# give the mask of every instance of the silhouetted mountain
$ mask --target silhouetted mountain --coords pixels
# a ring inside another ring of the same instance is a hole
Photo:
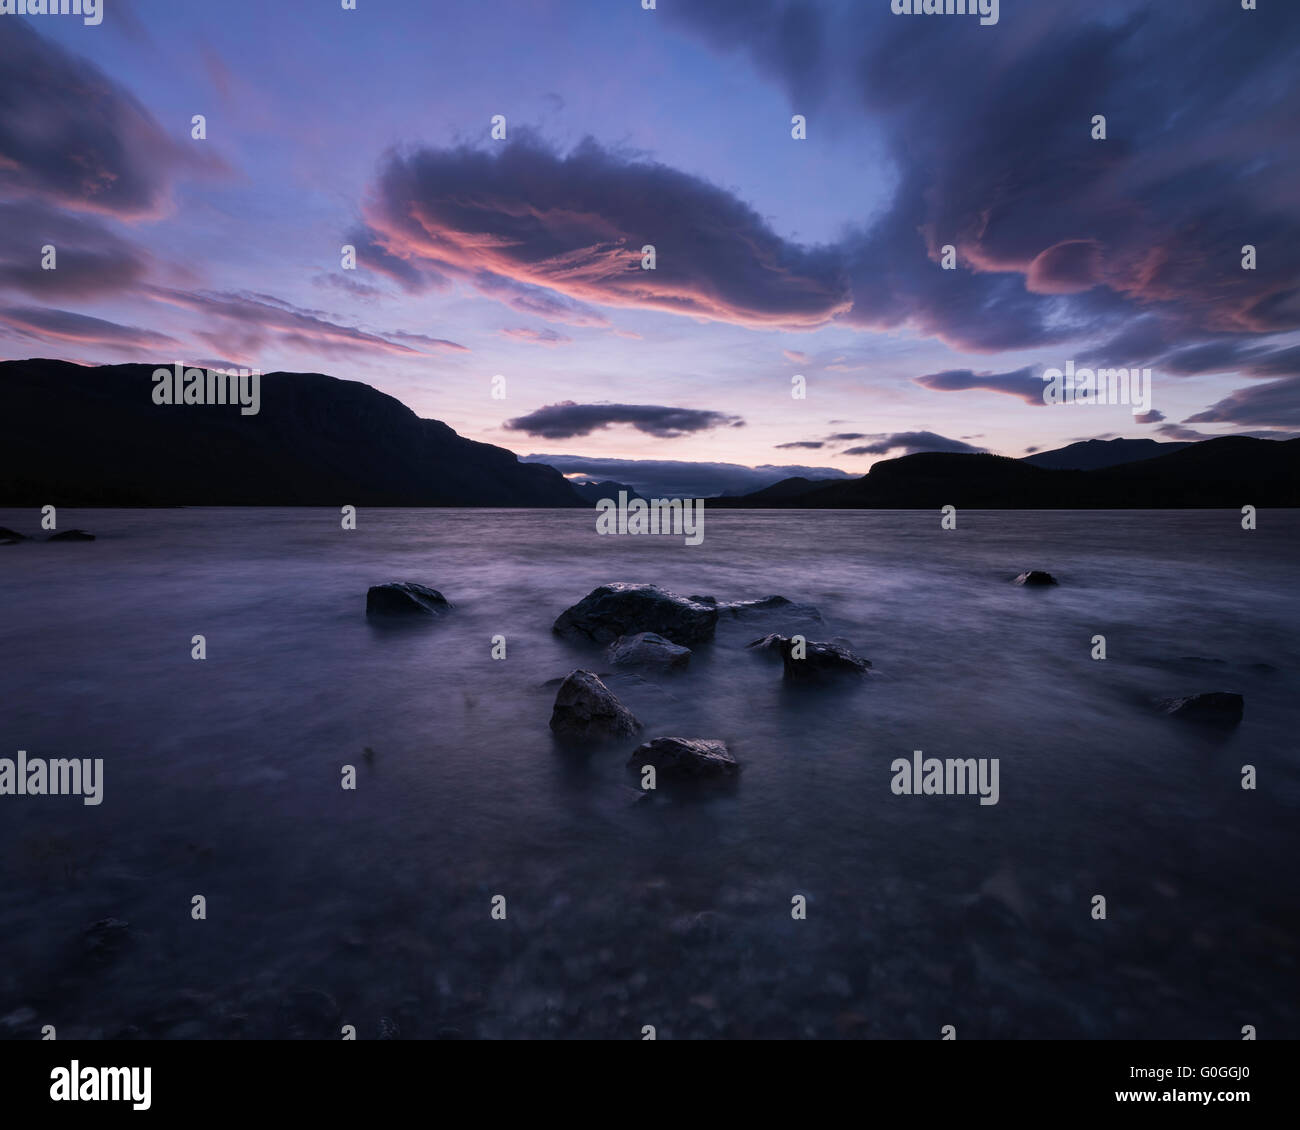
[[[1037,467],[1020,460],[985,454],[921,453],[876,463],[863,478],[771,494],[773,487],[738,499],[712,500],[710,505],[735,507],[933,509],[950,504],[960,508],[1019,509],[1240,507],[1247,504],[1272,507],[1300,507],[1300,440],[1278,441],[1241,437],[1222,437],[1191,444],[1169,454],[1096,470],[1059,470]],[[799,480],[784,480],[777,488]]]
[[[809,479],[805,477],[791,477],[777,482],[761,489],[742,496],[732,495],[723,495],[727,498],[736,498],[743,497],[749,504],[757,506],[767,502],[780,502],[797,497],[809,491],[829,484],[846,482],[855,480],[821,479]]]
[[[364,384],[317,374],[271,372],[260,377],[260,412],[241,416],[238,406],[154,404],[152,374],[159,366],[140,364],[88,367],[52,360],[0,362],[0,505],[307,505],[568,507],[585,504],[559,472],[543,464],[523,464],[506,449],[465,439],[440,421],[419,418],[399,401]]]
[[[617,502],[620,492],[626,492],[629,501],[643,497],[628,485],[612,481],[602,481],[598,482],[569,480],[570,484],[583,500],[593,505],[603,498],[610,498]]]
[[[1162,456],[1190,446],[1191,441],[1162,442],[1147,438],[1135,439],[1116,438],[1109,440],[1091,439],[1074,443],[1062,448],[1035,453],[1022,458],[1022,462],[1049,469],[1092,470]]]

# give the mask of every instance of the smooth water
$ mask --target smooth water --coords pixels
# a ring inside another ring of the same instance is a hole
[[[1264,1038],[1297,1038],[1297,867],[1300,512],[1266,512],[1253,532],[1233,512],[963,512],[952,532],[931,512],[707,512],[702,546],[674,537],[597,537],[593,511],[363,510],[354,532],[329,510],[60,511],[59,528],[87,527],[97,542],[0,546],[0,757],[100,757],[106,762],[103,805],[68,798],[0,796],[0,1035],[33,1039],[47,1023],[62,1037],[337,1037],[344,1023],[371,1037],[639,1037],[647,1023],[662,1037],[935,1037],[950,1023],[962,1038],[1237,1038],[1248,1023]],[[643,792],[627,761],[637,739],[580,757],[557,747],[547,727],[557,679],[576,667],[610,672],[601,652],[553,637],[552,620],[597,584],[641,581],[728,601],[779,594],[820,608],[822,625],[771,615],[727,621],[680,675],[610,675],[609,684],[654,735],[723,738],[744,767],[734,787]],[[848,640],[875,668],[861,685],[803,690],[743,644],[775,629]],[[890,763],[916,749],[934,757],[999,757],[1001,798],[894,796]],[[445,618],[400,629],[374,627],[363,615],[367,586],[389,580],[422,581],[456,605]],[[1149,699],[1204,690],[1242,692],[1245,721],[1226,735],[1158,715]],[[1008,583],[1023,568],[1050,569],[1061,586],[1031,591]],[[34,512],[0,511],[0,524],[35,534]],[[358,789],[340,788],[342,765],[356,766]],[[1241,789],[1242,765],[1255,766],[1258,789]],[[207,660],[191,659],[193,635],[206,636]],[[807,920],[792,918],[792,896],[807,897]],[[206,920],[190,917],[195,894],[207,898]],[[489,915],[496,894],[506,896],[506,921]],[[1107,659],[1090,658],[1096,634],[1106,636]],[[507,659],[491,659],[496,634],[506,636]],[[129,925],[86,933],[106,917]]]

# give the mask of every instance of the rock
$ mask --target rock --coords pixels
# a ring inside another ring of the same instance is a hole
[[[72,529],[51,534],[46,540],[50,541],[92,541],[96,540],[94,535],[86,531],[79,529]]]
[[[1024,586],[1043,586],[1058,585],[1057,580],[1048,572],[1036,570],[1028,570],[1020,574],[1015,578],[1013,583]]]
[[[106,918],[97,921],[85,931],[88,949],[92,956],[100,958],[115,956],[129,938],[129,923],[115,918]]]
[[[1242,720],[1244,709],[1244,699],[1240,694],[1225,692],[1209,692],[1180,697],[1157,700],[1156,707],[1169,716],[1202,723],[1225,726],[1235,726]]]
[[[0,526],[0,544],[10,544],[24,540],[28,540],[25,535],[6,527]]]
[[[723,741],[714,739],[689,739],[674,737],[660,737],[641,745],[630,757],[628,767],[637,770],[648,764],[655,767],[657,773],[672,777],[694,778],[727,776],[738,771],[739,766]]]
[[[440,592],[424,585],[407,582],[392,582],[370,587],[367,594],[366,615],[440,615],[453,608]]]
[[[872,666],[870,661],[857,656],[847,648],[838,644],[812,641],[805,641],[803,657],[795,659],[793,639],[774,633],[747,644],[747,648],[772,652],[780,655],[783,661],[785,678],[792,682],[809,682],[825,680],[836,676],[865,674]]]
[[[615,666],[647,667],[665,670],[682,669],[688,664],[691,654],[690,649],[675,644],[652,632],[642,632],[635,635],[619,637],[609,648],[608,657]]]
[[[772,595],[759,599],[719,602],[714,596],[701,596],[691,595],[690,600],[717,608],[720,615],[738,619],[752,615],[777,612],[821,621],[821,614],[815,606],[808,604],[798,604],[781,595]]]
[[[555,621],[553,631],[562,637],[608,644],[623,636],[647,632],[655,633],[680,646],[687,647],[713,639],[718,616],[717,608],[683,597],[654,585],[617,583],[599,586],[577,604],[564,611]]]
[[[560,737],[581,740],[600,740],[629,736],[641,728],[641,724],[595,674],[581,670],[574,670],[564,680],[557,694],[550,723],[551,730]]]

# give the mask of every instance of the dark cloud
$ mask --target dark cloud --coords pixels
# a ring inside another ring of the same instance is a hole
[[[560,439],[588,435],[595,431],[619,424],[628,425],[643,433],[662,438],[672,438],[725,426],[743,426],[743,419],[720,412],[652,405],[583,404],[567,401],[558,404],[546,406],[524,416],[508,420],[504,426],[509,429],[549,439]]]
[[[0,285],[44,299],[85,298],[106,294],[119,294],[139,284],[152,264],[149,256],[130,242],[114,234],[91,217],[68,214],[35,201],[0,203]],[[55,269],[42,269],[42,248],[48,244],[55,248]]]
[[[1259,425],[1274,427],[1300,427],[1300,375],[1262,384],[1255,384],[1237,390],[1203,411],[1189,417],[1183,423],[1223,423]]]
[[[813,450],[820,449],[826,446],[824,442],[818,441],[795,441],[774,445],[776,449],[808,449]]]
[[[869,437],[864,433],[846,432],[833,434],[827,437],[827,442],[843,442],[852,441]]]
[[[1156,409],[1152,409],[1144,413],[1138,414],[1134,416],[1134,422],[1140,424],[1149,424],[1158,423],[1166,419],[1163,413]]]
[[[189,142],[188,133],[166,132],[138,100],[88,60],[74,55],[37,33],[25,19],[6,19],[0,41],[0,194],[7,196],[38,196],[66,207],[130,218],[159,215],[167,206],[173,179],[182,172],[216,173],[225,169],[206,141]]]
[[[21,339],[65,344],[90,345],[124,354],[131,354],[177,344],[174,339],[164,334],[132,326],[128,326],[73,312],[50,308],[10,307],[0,309],[0,334]]]
[[[511,141],[490,151],[468,147],[389,154],[368,198],[364,213],[375,243],[412,268],[463,277],[488,293],[509,293],[510,284],[546,289],[570,302],[645,308],[756,326],[809,327],[823,324],[850,306],[841,254],[836,248],[806,248],[783,240],[753,209],[722,188],[662,164],[608,150],[589,139],[562,155],[526,133],[516,133]],[[642,246],[656,247],[656,270],[642,270]]]
[[[1045,403],[1043,397],[1044,381],[1035,375],[1031,366],[1022,369],[1004,373],[977,374],[971,370],[949,370],[914,378],[914,383],[935,391],[961,391],[979,389],[1015,396],[1028,404],[1041,406]]]
[[[523,461],[549,464],[566,474],[581,473],[597,480],[613,480],[627,484],[646,497],[708,497],[748,493],[787,478],[838,479],[857,477],[837,468],[794,465],[763,465],[752,467],[729,463],[591,458],[574,455],[532,454],[520,457]]]
[[[1066,20],[1050,5],[1018,5],[994,31],[962,19],[895,18],[885,3],[827,5],[810,42],[781,44],[790,5],[749,0],[697,0],[666,13],[722,49],[744,49],[797,98],[816,80],[858,91],[857,111],[882,133],[897,172],[895,198],[877,221],[842,242],[853,305],[845,320],[877,330],[907,325],[967,350],[994,351],[1104,336],[1192,346],[1221,334],[1259,334],[1300,328],[1300,285],[1289,249],[1300,244],[1300,209],[1295,192],[1300,88],[1293,80],[1300,11],[1296,4],[1263,6],[1248,19],[1226,17],[1222,0],[1180,0],[1177,20],[1141,0],[1074,7]],[[1241,271],[1241,248],[1248,243],[1260,247],[1258,270]],[[957,247],[958,270],[942,272],[937,261],[945,243]],[[1107,114],[1108,140],[1091,140],[1091,117]]]
[[[871,455],[881,455],[897,452],[903,455],[924,452],[983,453],[986,449],[973,446],[960,440],[950,438],[926,431],[917,431],[879,435],[871,443],[847,449],[841,454],[850,456]]]

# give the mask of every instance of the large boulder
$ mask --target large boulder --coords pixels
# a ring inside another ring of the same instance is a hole
[[[1024,586],[1050,586],[1058,584],[1057,580],[1048,572],[1037,570],[1027,570],[1018,575],[1014,580],[1013,584]]]
[[[71,529],[52,534],[45,540],[49,541],[95,541],[95,535],[80,529]]]
[[[407,582],[391,582],[370,587],[367,594],[366,611],[367,616],[405,616],[440,615],[450,610],[452,606],[439,591],[420,584]]]
[[[1240,694],[1225,692],[1206,692],[1180,697],[1157,700],[1157,708],[1169,716],[1195,722],[1228,727],[1237,725],[1242,719],[1244,711],[1244,699]]]
[[[600,586],[558,617],[553,626],[554,633],[566,638],[608,644],[623,636],[646,632],[654,633],[680,646],[689,647],[713,639],[718,616],[718,609],[668,591],[655,585],[616,583]]]
[[[583,670],[574,670],[562,682],[557,694],[549,727],[558,736],[570,740],[598,741],[629,736],[641,728],[641,724],[596,675]]]
[[[870,661],[857,656],[846,647],[838,644],[806,640],[799,655],[792,637],[773,633],[751,642],[747,648],[781,655],[785,678],[792,682],[811,682],[822,681],[841,676],[861,676],[872,667]]]
[[[623,667],[633,667],[663,670],[679,670],[687,665],[691,656],[690,649],[679,646],[653,632],[644,632],[620,637],[608,648],[608,658],[613,665]]]
[[[642,745],[630,756],[628,767],[639,770],[646,765],[654,766],[657,774],[680,778],[719,777],[735,773],[740,767],[724,742],[714,739],[688,739],[676,737],[659,737]]]

